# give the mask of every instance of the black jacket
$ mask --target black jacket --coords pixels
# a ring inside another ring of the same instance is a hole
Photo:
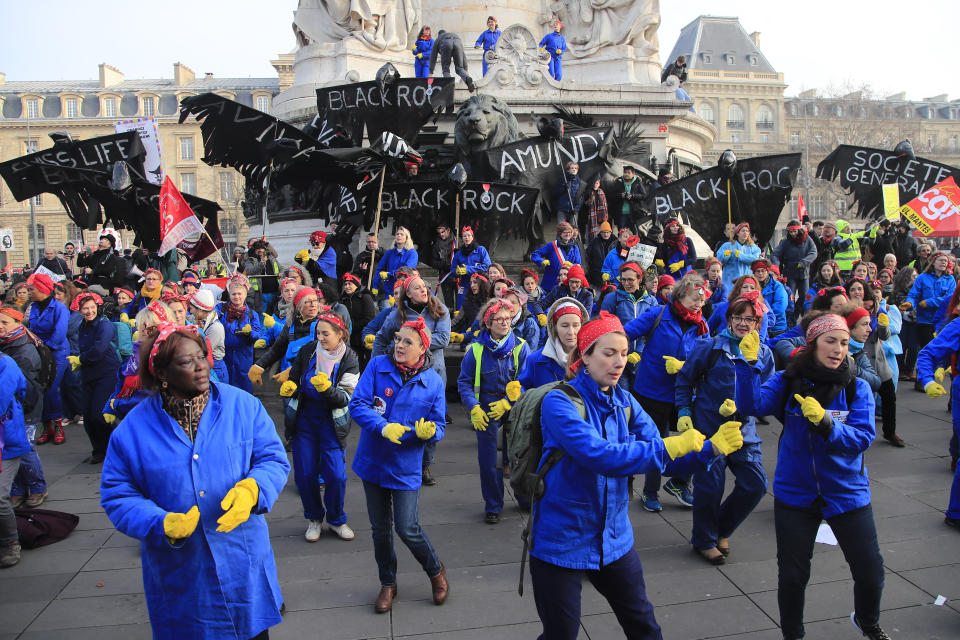
[[[587,276],[590,284],[598,288],[602,286],[602,267],[607,255],[612,248],[616,246],[618,241],[617,237],[611,234],[610,238],[605,240],[599,235],[592,240],[589,244],[586,251],[587,257]]]
[[[92,273],[83,275],[84,280],[88,286],[96,284],[101,286],[108,291],[112,291],[114,287],[122,285],[125,274],[125,270],[122,265],[122,259],[117,256],[112,249],[99,249],[91,254],[78,257],[77,262],[78,266],[92,269]]]
[[[24,418],[25,424],[36,424],[40,422],[42,415],[44,393],[39,383],[38,378],[41,366],[41,359],[38,350],[28,335],[24,335],[2,347],[2,352],[12,358],[16,363],[26,379],[27,386],[26,395],[23,401]]]
[[[610,203],[609,214],[615,220],[619,220],[621,215],[622,207],[625,200],[624,196],[627,190],[625,182],[622,177],[616,179],[611,193],[607,195]],[[630,215],[636,218],[643,215],[642,203],[647,194],[642,178],[637,176],[631,185],[630,190],[631,199],[629,199]]]
[[[370,251],[364,250],[358,255],[354,261],[352,272],[366,282],[366,277],[369,272],[370,264]],[[382,258],[384,253],[383,249],[378,247],[374,253],[375,257],[373,261],[374,269]]]
[[[436,269],[442,276],[450,271],[454,240],[452,233],[446,240],[441,239],[439,236],[435,238],[431,246],[430,257],[430,265]]]
[[[893,234],[889,231],[882,235],[878,233],[871,241],[870,247],[872,255],[872,262],[877,265],[878,269],[882,269],[885,255],[895,253],[893,243]]]
[[[345,293],[341,295],[340,302],[348,309],[352,325],[352,330],[350,338],[350,344],[353,349],[363,349],[363,330],[369,322],[373,320],[377,312],[376,303],[371,293],[365,288],[358,288],[353,294],[349,295]]]
[[[895,253],[898,267],[906,266],[913,262],[917,257],[918,253],[918,244],[916,240],[910,233],[902,234],[898,232],[895,236],[893,243]]]
[[[72,274],[65,260],[58,257],[50,261],[43,257],[38,263],[38,267],[43,267],[56,274],[63,275],[68,279],[72,279]]]

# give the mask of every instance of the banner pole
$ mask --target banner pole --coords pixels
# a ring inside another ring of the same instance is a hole
[[[383,165],[381,172],[381,176],[378,193],[378,201],[373,231],[379,237],[379,223],[382,205],[382,194],[384,185],[386,170],[386,165]],[[367,289],[372,288],[372,281],[373,277],[375,252],[371,252],[370,262],[368,274]]]
[[[451,265],[456,251],[457,241],[460,226],[459,222],[460,218],[460,193],[458,190],[455,196],[455,223],[453,232],[454,236],[453,249],[451,255]],[[459,298],[458,291],[460,285],[460,279],[458,275],[455,281],[454,302],[454,310],[459,312],[458,305]]]
[[[268,172],[266,177],[265,184],[263,210],[262,236],[265,240],[269,224],[267,208],[268,204],[269,192],[272,172],[273,170],[273,161],[271,160]]]
[[[729,177],[727,180],[727,193],[728,215],[728,239],[731,244],[733,243],[734,233],[732,228],[732,218],[731,195],[730,191],[731,187],[731,181]]]

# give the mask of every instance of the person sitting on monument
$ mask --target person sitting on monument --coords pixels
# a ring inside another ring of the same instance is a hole
[[[420,78],[429,77],[429,67],[431,51],[434,43],[431,33],[431,27],[425,25],[421,29],[417,39],[411,50],[415,59],[415,77]]]
[[[681,277],[692,270],[697,258],[695,249],[692,240],[686,237],[683,227],[675,217],[671,217],[664,226],[664,241],[657,251],[655,261],[656,266],[677,278]]]
[[[486,57],[486,53],[494,49],[501,35],[501,31],[498,27],[497,19],[493,16],[489,16],[486,22],[487,30],[481,33],[475,44],[475,49],[483,48],[482,63],[482,69],[483,75],[486,75],[488,68],[488,63]]]
[[[577,216],[582,204],[583,198],[581,191],[581,181],[578,175],[580,166],[574,162],[567,162],[565,174],[555,185],[553,193],[558,222],[569,222],[575,229],[579,226]]]
[[[451,77],[450,70],[451,60],[453,63],[455,72],[464,82],[471,93],[476,90],[473,80],[467,71],[467,62],[462,41],[458,35],[441,29],[433,46],[430,55],[429,71],[432,77],[439,55],[443,77]]]
[[[615,180],[611,195],[610,211],[616,215],[617,226],[622,230],[626,228],[636,230],[633,220],[643,215],[642,210],[642,203],[647,194],[642,181],[639,177],[635,168],[628,165],[623,168],[622,177]]]
[[[545,51],[550,54],[549,73],[556,81],[562,81],[562,56],[566,52],[567,48],[566,40],[561,33],[562,27],[562,21],[558,18],[554,20],[554,31],[544,36],[538,46],[541,51]]]
[[[671,63],[664,68],[661,75],[661,83],[666,82],[667,78],[672,75],[676,77],[682,85],[687,79],[687,72],[686,55],[679,55],[674,62]]]

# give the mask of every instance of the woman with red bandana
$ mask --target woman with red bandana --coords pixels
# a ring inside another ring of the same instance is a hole
[[[659,305],[669,305],[671,301],[673,291],[677,282],[671,275],[662,275],[657,280],[656,299]]]
[[[57,363],[57,372],[56,377],[44,396],[42,418],[44,425],[44,431],[37,439],[37,444],[43,444],[52,439],[55,444],[61,444],[66,441],[63,430],[64,418],[62,412],[61,384],[68,366],[69,345],[68,340],[69,310],[53,297],[55,283],[45,274],[32,274],[27,280],[31,302],[28,326],[52,351]]]
[[[470,278],[475,274],[486,275],[491,263],[490,257],[486,248],[474,242],[475,234],[471,227],[465,226],[462,230],[461,235],[463,243],[452,256],[449,278],[457,280],[457,309],[463,305]]]
[[[655,265],[676,278],[680,278],[693,269],[697,259],[696,252],[692,240],[686,237],[682,226],[678,220],[674,218],[667,221],[664,227],[664,241],[658,248],[655,257]]]
[[[711,335],[716,335],[726,323],[725,317],[729,303],[740,297],[747,292],[760,290],[758,280],[752,275],[745,275],[737,278],[734,282],[726,301],[712,305],[711,314],[708,321]],[[767,341],[769,334],[769,327],[773,325],[775,317],[768,306],[758,330],[762,340]]]
[[[545,305],[550,306],[555,301],[563,297],[571,297],[577,299],[587,310],[593,310],[594,295],[583,269],[579,264],[575,264],[568,270],[564,279],[554,289],[547,293],[541,301],[541,308]]]
[[[733,239],[720,246],[716,255],[723,265],[723,279],[725,283],[731,286],[738,277],[752,273],[751,264],[761,256],[761,248],[755,244],[753,240],[749,223],[744,222],[737,225],[734,230]]]
[[[229,383],[248,392],[252,392],[252,383],[247,374],[254,361],[254,348],[263,348],[267,346],[259,315],[247,302],[247,296],[250,286],[246,277],[241,274],[233,274],[228,282],[227,289],[230,300],[226,306],[221,304],[218,308],[219,319],[224,328],[225,340],[225,355],[224,360],[229,377]]]

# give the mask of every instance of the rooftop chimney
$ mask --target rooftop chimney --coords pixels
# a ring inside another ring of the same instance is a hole
[[[114,67],[102,62],[99,66],[99,87],[104,88],[114,86],[124,82],[124,74]]]
[[[750,34],[750,37],[756,46],[759,48],[760,44],[760,33],[759,31],[755,31]]]
[[[803,98],[818,98],[818,88],[813,88],[799,93],[798,97]]]
[[[887,96],[885,99],[891,101],[906,101],[906,95],[904,91],[898,93]]]
[[[211,72],[205,72],[205,79],[207,79],[208,80],[213,78],[214,74]]]
[[[173,66],[174,68],[174,86],[182,86],[194,80],[195,76],[194,72],[185,65],[180,62],[176,62]]]

